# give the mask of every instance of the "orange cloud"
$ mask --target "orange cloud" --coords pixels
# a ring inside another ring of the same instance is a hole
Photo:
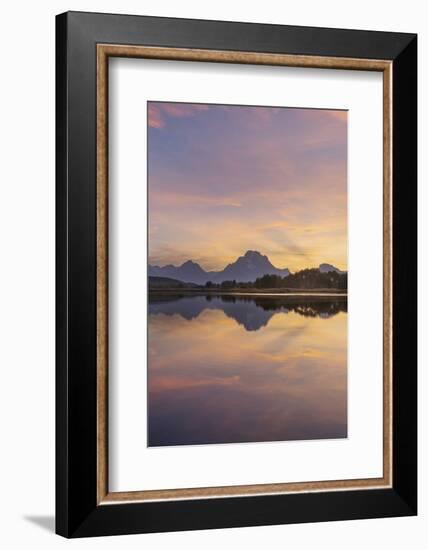
[[[161,265],[172,263],[177,265],[189,259],[196,261],[206,270],[220,270],[251,248],[268,256],[274,265],[294,271],[327,262],[347,270],[347,250],[346,127],[347,111],[318,109],[293,109],[148,102],[149,125],[153,128],[165,128],[164,132],[152,132],[149,136],[149,151],[158,153],[149,156],[149,218],[150,234],[149,245],[150,263]]]
[[[329,115],[341,121],[346,123],[347,121],[348,111],[346,110],[332,110],[328,111]]]

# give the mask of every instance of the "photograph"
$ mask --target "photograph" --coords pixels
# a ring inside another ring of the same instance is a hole
[[[1,253],[0,289],[1,441],[0,548],[7,550],[267,550],[283,547],[301,550],[420,550],[427,546],[428,520],[427,429],[428,361],[427,300],[428,202],[426,161],[428,109],[420,109],[428,76],[428,21],[421,1],[344,4],[342,0],[295,2],[213,2],[164,0],[83,2],[6,2],[2,5],[3,83],[0,89],[2,148],[0,197]]]
[[[148,349],[147,353],[148,447],[337,439],[348,437],[347,379],[348,189],[348,111],[342,110],[266,106],[147,101],[148,263]]]
[[[294,7],[273,24],[231,4],[224,19],[204,13],[200,3],[188,12],[134,14],[64,11],[55,17],[55,103],[47,96],[28,105],[55,104],[55,199],[55,230],[49,233],[55,255],[55,279],[33,285],[38,299],[43,283],[55,290],[55,388],[43,382],[55,402],[55,463],[43,460],[44,467],[55,474],[55,532],[62,537],[76,538],[197,531],[291,525],[301,547],[298,523],[306,531],[332,521],[331,535],[346,520],[381,519],[373,533],[358,529],[357,546],[385,535],[384,520],[391,517],[389,543],[404,545],[393,525],[404,525],[404,539],[418,511],[417,364],[417,91],[419,19],[372,6],[370,30],[364,10],[349,14],[314,6],[294,18]],[[28,349],[29,377],[16,368],[21,385],[38,404],[22,410],[38,411],[45,400],[30,381],[42,372],[33,359],[39,318],[31,324],[33,338],[11,346],[11,356]],[[18,189],[20,211],[30,208],[39,221],[47,221],[37,203],[45,178],[17,178],[28,182],[29,200],[22,201],[22,185],[13,185],[17,166],[34,169],[30,147],[18,149],[31,154],[28,163],[13,162],[9,187]],[[19,245],[13,249],[23,268],[11,270],[18,284],[34,263]],[[349,534],[341,530],[331,549],[342,547]],[[6,235],[26,217],[14,214]],[[18,307],[16,317],[20,330],[26,318]],[[312,546],[320,540],[315,531],[306,543]],[[34,233],[19,229],[26,243]],[[31,139],[32,147],[47,141]],[[53,125],[28,125],[46,130]],[[17,293],[9,292],[15,308]]]

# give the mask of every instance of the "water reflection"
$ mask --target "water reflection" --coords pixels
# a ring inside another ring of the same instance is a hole
[[[291,311],[303,316],[329,318],[339,313],[347,311],[347,303],[346,296],[339,296],[334,299],[322,296],[305,298],[284,296],[274,297],[260,295],[256,296],[214,295],[200,295],[192,296],[176,294],[154,294],[150,297],[149,306],[149,314],[159,314],[172,315],[177,314],[188,320],[196,318],[205,310],[220,310],[241,325],[248,331],[257,330],[267,325],[271,318],[278,313],[287,313]]]
[[[329,298],[324,296],[309,298],[295,297],[187,295],[150,295],[149,306],[149,446],[291,440],[347,437],[346,389],[347,307],[346,297]]]

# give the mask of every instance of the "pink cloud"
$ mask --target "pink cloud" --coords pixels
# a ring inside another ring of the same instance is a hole
[[[164,128],[168,117],[181,118],[194,116],[198,113],[209,109],[209,105],[199,104],[173,103],[150,102],[148,105],[148,123],[150,127],[157,128]]]
[[[241,202],[232,196],[218,196],[218,197],[193,193],[167,191],[159,192],[152,190],[149,191],[150,197],[150,201],[158,207],[163,206],[170,206],[174,207],[181,206],[190,205],[227,206],[238,208],[242,206]]]
[[[149,104],[148,107],[148,123],[150,127],[159,128],[161,128],[165,126],[164,122],[157,106],[153,104]]]

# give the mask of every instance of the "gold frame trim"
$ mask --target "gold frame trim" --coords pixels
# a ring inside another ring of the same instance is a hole
[[[384,488],[392,486],[392,240],[392,61],[294,55],[156,47],[97,44],[97,51],[97,505],[116,503],[205,498],[215,498],[286,493]],[[383,477],[370,479],[341,480],[310,482],[263,484],[234,486],[121,492],[109,492],[108,487],[108,61],[109,57],[125,57],[155,59],[266,65],[374,71],[383,72],[383,302]]]

